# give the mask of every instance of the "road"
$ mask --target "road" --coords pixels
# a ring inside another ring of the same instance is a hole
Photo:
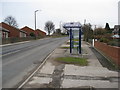
[[[11,88],[15,87],[28,76],[29,76],[32,71],[39,65],[41,64],[41,63],[45,58],[46,57],[56,48],[63,43],[68,40],[68,37],[64,37],[60,38],[47,38],[40,40],[32,41],[25,43],[13,45],[7,46],[2,47],[2,85],[3,83],[2,87],[5,88]]]

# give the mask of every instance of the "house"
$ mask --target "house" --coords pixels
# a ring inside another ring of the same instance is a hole
[[[0,26],[5,29],[8,30],[9,30],[8,38],[9,37],[19,37],[20,35],[19,34],[19,30],[18,29],[7,24],[3,22],[1,24],[0,22]]]
[[[38,38],[40,36],[41,37],[45,37],[46,35],[46,33],[39,29],[37,29],[35,30],[35,34]]]
[[[9,30],[6,29],[1,27],[0,25],[0,38],[8,38],[9,32],[10,34]]]
[[[27,37],[27,32],[26,32],[22,30],[20,30],[20,37]]]
[[[114,28],[113,33],[115,34],[119,34],[120,30],[120,25],[115,25]]]
[[[35,31],[32,29],[26,26],[22,28],[21,29],[21,30],[27,32],[27,36],[30,36],[31,33],[35,34]]]
[[[115,25],[114,28],[113,32],[113,36],[111,37],[116,38],[120,38],[120,25]]]
[[[14,37],[18,38],[22,37],[26,37],[26,32],[19,29],[15,27],[9,25],[3,22],[1,24],[0,22],[0,26],[2,29],[2,36],[3,38],[7,38],[10,37],[10,38]]]

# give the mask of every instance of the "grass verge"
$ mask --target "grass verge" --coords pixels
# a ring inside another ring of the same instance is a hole
[[[73,57],[59,57],[55,59],[57,61],[68,64],[73,64],[83,66],[87,66],[88,64],[88,63],[87,59],[83,58]]]
[[[60,47],[63,49],[69,49],[71,47]],[[72,47],[76,49],[78,48],[76,47]]]

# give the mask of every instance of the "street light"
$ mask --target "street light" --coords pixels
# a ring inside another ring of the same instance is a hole
[[[35,13],[35,31],[36,29],[36,12],[40,11],[42,10],[36,10]]]

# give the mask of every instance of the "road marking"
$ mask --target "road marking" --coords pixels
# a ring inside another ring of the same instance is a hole
[[[22,42],[12,43],[8,44],[0,45],[0,48],[4,46],[14,45],[19,44],[28,43],[26,42],[31,42],[32,40],[28,41],[24,41]],[[50,38],[43,38],[41,39],[37,39],[39,40],[43,40],[48,39]]]
[[[6,54],[0,55],[3,56],[9,55],[20,51],[22,50],[17,50],[13,52],[10,52]]]
[[[32,54],[36,52],[36,50],[39,50],[46,47],[48,44],[40,47],[38,47],[36,48],[31,51],[30,50],[28,54],[28,52],[24,55],[14,59],[15,60],[9,61],[7,62],[2,65],[4,66],[8,64],[12,63],[19,60]]]
[[[4,56],[5,56],[18,52],[22,50],[15,50],[17,51],[7,53],[7,54],[0,55],[0,58]]]
[[[20,44],[29,42],[31,41],[25,41],[23,42],[13,43],[2,45],[0,45],[0,47],[12,45]]]
[[[30,79],[40,68],[44,65],[47,60],[52,54],[55,50],[55,48],[45,59],[42,64],[40,64],[36,70],[23,82],[16,90],[18,90],[24,86]]]

